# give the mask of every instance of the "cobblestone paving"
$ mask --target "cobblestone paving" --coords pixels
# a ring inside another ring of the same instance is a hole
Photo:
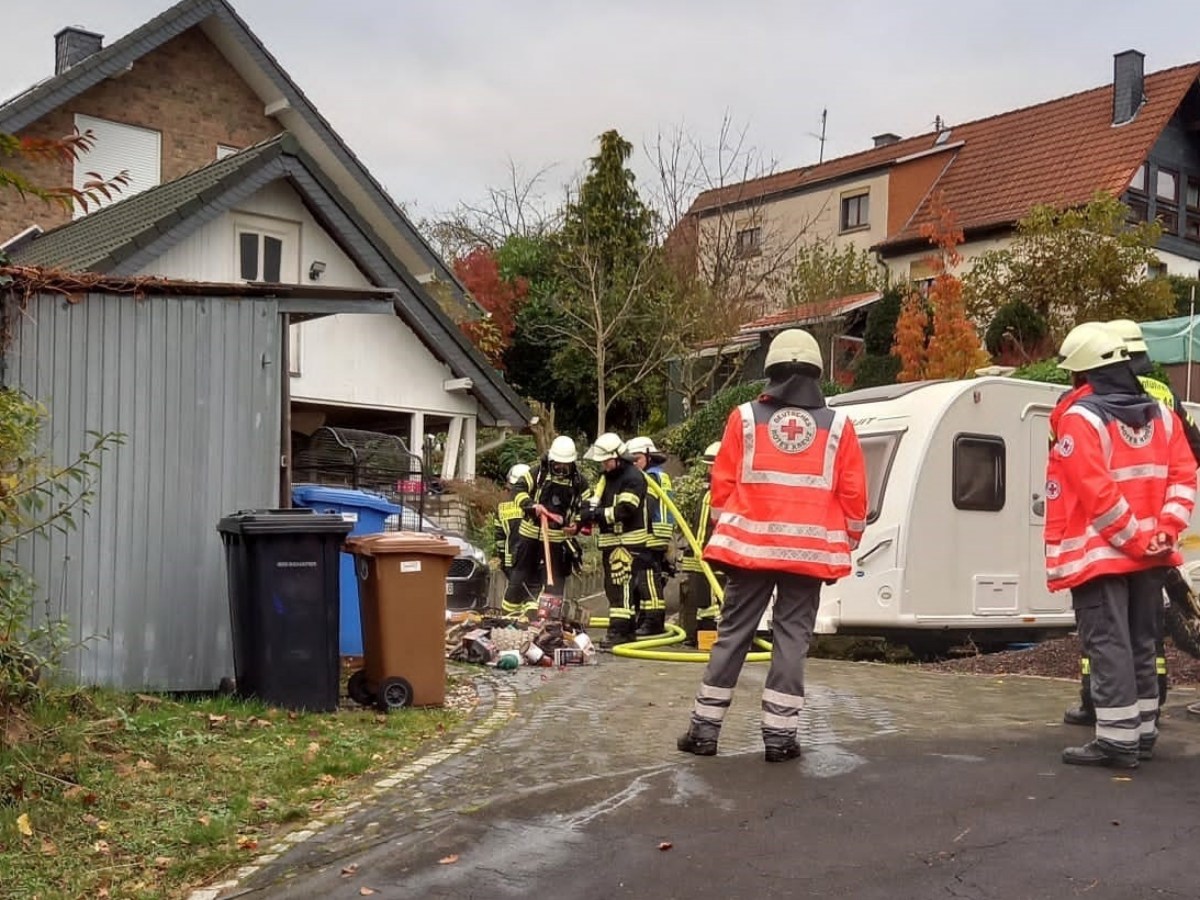
[[[344,816],[288,842],[263,866],[242,876],[241,884],[220,894],[223,899],[251,893],[389,842],[411,849],[448,828],[460,814],[475,813],[496,799],[505,801],[602,776],[627,775],[631,778],[689,760],[674,749],[675,737],[686,727],[693,694],[704,669],[701,664],[628,660],[603,655],[598,665],[558,670],[524,668],[510,674],[495,673],[481,677],[481,706],[466,733],[450,746],[377,784],[375,799],[343,809]],[[808,693],[801,735],[806,752],[801,764],[810,776],[833,776],[856,768],[861,759],[853,751],[854,744],[889,735],[932,736],[961,729],[1003,737],[1006,728],[1030,724],[1061,728],[1061,712],[1076,691],[1072,683],[1045,679],[958,677],[878,664],[810,660],[807,667]],[[757,701],[768,666],[755,662],[746,666],[721,738],[721,755],[761,754]]]

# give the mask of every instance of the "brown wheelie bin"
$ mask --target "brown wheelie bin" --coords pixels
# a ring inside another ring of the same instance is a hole
[[[359,536],[346,540],[345,549],[354,555],[359,591],[365,667],[351,675],[347,692],[359,705],[374,705],[384,711],[407,706],[443,706],[445,698],[445,582],[451,560],[459,553],[458,547],[440,536],[411,532],[398,532]]]

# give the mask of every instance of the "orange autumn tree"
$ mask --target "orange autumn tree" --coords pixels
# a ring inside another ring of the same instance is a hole
[[[896,380],[903,382],[948,378],[955,379],[967,377],[988,360],[974,326],[967,316],[961,281],[952,271],[962,260],[957,248],[964,239],[953,212],[944,206],[939,195],[933,199],[933,220],[921,227],[921,233],[937,248],[924,259],[935,275],[926,295],[914,290],[904,302],[898,319],[892,352],[902,363]]]

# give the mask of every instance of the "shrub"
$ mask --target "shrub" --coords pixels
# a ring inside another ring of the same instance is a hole
[[[765,382],[757,381],[746,384],[733,385],[717,393],[702,407],[678,427],[671,437],[667,449],[687,463],[699,457],[710,443],[721,439],[727,419],[732,411],[741,404],[753,400],[761,393]]]
[[[895,336],[896,324],[902,307],[903,295],[898,287],[893,286],[884,291],[880,299],[871,308],[867,316],[864,333],[864,350],[866,354],[874,356],[889,356]]]
[[[885,355],[865,354],[859,358],[854,367],[854,375],[853,388],[858,389],[883,385],[894,384],[900,369],[900,360],[896,357],[889,354]]]
[[[500,484],[504,483],[510,467],[521,462],[535,467],[538,457],[536,442],[531,435],[513,435],[506,439],[501,445],[478,456],[476,472],[478,476],[488,478]]]
[[[1047,322],[1032,307],[1021,301],[1014,301],[1000,308],[989,324],[985,333],[985,344],[989,352],[994,355],[1000,353],[1007,348],[1008,338],[1014,340],[1021,346],[1028,349],[1036,346],[1044,340],[1048,333]]]

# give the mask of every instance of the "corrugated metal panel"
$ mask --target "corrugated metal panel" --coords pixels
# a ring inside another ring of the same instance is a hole
[[[7,382],[44,401],[51,413],[48,436],[56,461],[72,460],[88,443],[87,431],[123,431],[127,443],[106,455],[91,512],[75,533],[28,541],[21,553],[53,610],[69,619],[75,639],[87,642],[70,660],[69,671],[85,682],[131,689],[208,690],[233,673],[223,551],[215,526],[221,516],[237,509],[276,505],[279,450],[278,314],[276,301],[171,297],[133,298],[94,294],[73,305],[54,295],[36,298],[19,322],[8,358]]]

